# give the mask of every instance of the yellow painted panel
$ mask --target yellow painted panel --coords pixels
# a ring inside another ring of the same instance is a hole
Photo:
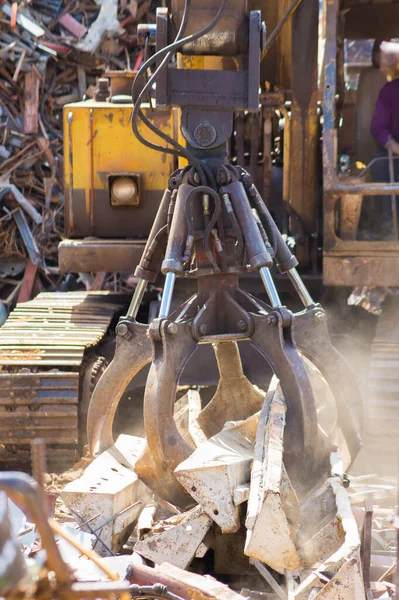
[[[149,190],[163,190],[167,185],[168,179],[174,168],[175,160],[173,155],[147,148],[136,139],[131,128],[131,105],[115,105],[91,101],[68,105],[64,111],[64,129],[65,157],[69,154],[70,134],[72,138],[73,170],[73,189],[86,189],[86,197],[93,184],[95,190],[107,188],[107,175],[116,172],[129,172],[142,173],[143,188]],[[153,112],[148,108],[142,108],[154,124],[171,137],[175,137],[177,129],[174,124],[175,113],[170,110],[157,110]],[[163,146],[164,142],[157,135],[141,125],[139,129],[143,136],[150,141]],[[69,161],[65,160],[65,181],[69,182]],[[72,113],[72,124],[68,125],[68,113]]]

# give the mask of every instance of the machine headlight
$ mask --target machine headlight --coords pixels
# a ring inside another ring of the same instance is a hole
[[[126,176],[119,176],[114,179],[111,184],[111,205],[132,205],[139,203],[138,192],[138,186],[136,181],[132,177]]]

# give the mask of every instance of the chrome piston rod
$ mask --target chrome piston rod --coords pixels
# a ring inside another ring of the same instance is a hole
[[[134,294],[127,312],[127,316],[136,319],[137,314],[143,299],[147,286],[147,281],[143,279],[139,279],[135,289]]]
[[[302,280],[295,267],[286,272],[290,280],[298,294],[303,304],[307,308],[315,304],[312,298]]]
[[[165,279],[165,283],[163,292],[162,297],[159,315],[159,318],[167,318],[169,314],[170,310],[173,293],[176,278],[176,274],[172,272],[168,272]]]
[[[269,269],[268,267],[263,267],[259,269],[262,281],[273,308],[281,306],[281,301]]]

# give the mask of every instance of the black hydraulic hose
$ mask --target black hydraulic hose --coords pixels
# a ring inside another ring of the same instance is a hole
[[[237,219],[232,205],[229,197],[223,199],[224,200],[226,211],[230,219],[237,242],[237,245],[235,249],[235,259],[241,259],[243,253],[244,247],[244,240],[242,232]]]
[[[167,235],[168,229],[167,225],[164,225],[156,234],[153,239],[141,262],[143,263],[144,268],[148,268],[155,253],[159,243],[162,238]]]
[[[147,66],[153,62],[152,57],[145,62],[139,70],[132,86],[132,98],[134,105],[132,116],[132,129],[137,139],[147,146],[158,151],[174,154],[178,153],[177,147],[184,156],[190,161],[193,157],[184,147],[179,145],[174,139],[169,137],[153,124],[144,114],[140,107],[146,93],[150,91],[150,87],[170,60],[173,54],[170,50],[166,55],[161,63],[136,97],[137,82],[143,74],[146,77]],[[176,148],[170,149],[150,142],[143,137],[138,130],[137,119],[138,116],[150,130]],[[186,0],[184,10],[182,21],[175,41],[179,41],[184,32],[187,24],[191,0]]]
[[[262,199],[256,190],[255,186],[252,186],[256,193],[252,194],[248,194],[249,199],[251,203],[258,213],[264,227],[266,231],[271,247],[276,255],[278,242],[275,228],[276,226],[274,221],[272,217]]]
[[[215,209],[205,230],[203,240],[203,246],[208,259],[217,273],[220,270],[215,260],[212,252],[209,246],[209,238],[221,214],[221,200],[219,195],[213,188],[206,186],[199,186],[191,190],[186,199],[185,210],[188,232],[188,237],[194,233],[190,211],[192,199],[195,194],[208,194],[213,197],[215,204]]]
[[[208,178],[211,174],[210,170],[197,159],[185,148],[179,144],[172,138],[163,133],[150,122],[145,116],[140,109],[142,99],[152,83],[158,76],[162,69],[166,67],[172,55],[172,52],[187,43],[190,43],[203,36],[215,26],[219,20],[225,7],[227,0],[223,0],[217,13],[213,20],[204,28],[198,32],[182,39],[178,39],[186,27],[188,16],[188,11],[190,4],[190,0],[186,0],[182,22],[174,43],[160,50],[156,53],[141,66],[133,84],[132,94],[135,105],[132,116],[132,125],[134,133],[141,142],[151,148],[169,153],[176,154],[176,149],[187,159],[196,166],[202,184],[206,183],[203,169],[207,170]],[[175,150],[158,146],[149,142],[143,138],[138,130],[136,120],[138,113],[142,120],[149,128],[163,139],[175,147]],[[135,98],[138,80],[148,67],[163,55],[167,55],[142,90],[135,101]],[[216,187],[211,177],[211,183]]]

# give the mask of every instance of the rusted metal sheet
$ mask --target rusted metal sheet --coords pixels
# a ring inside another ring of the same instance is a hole
[[[331,458],[331,476],[328,480],[328,485],[334,494],[335,502],[334,519],[337,519],[338,526],[329,528],[332,544],[327,544],[321,548],[324,552],[327,546],[336,548],[329,556],[319,557],[318,564],[296,589],[292,597],[298,600],[306,600],[310,597],[315,598],[334,600],[341,597],[340,592],[342,586],[343,599],[363,600],[365,593],[360,567],[360,538],[356,522],[351,509],[349,497],[343,484],[343,463],[338,453],[332,453]],[[302,515],[306,533],[313,518],[314,507],[308,502],[307,509],[311,511]],[[323,506],[323,496],[316,492],[313,497],[319,505]],[[329,535],[326,531],[320,530],[318,521],[316,536]],[[330,581],[327,582],[324,573],[329,573]]]
[[[62,241],[58,247],[59,267],[61,273],[75,272],[98,272],[99,270],[107,272],[133,272],[140,260],[145,246],[144,242],[128,240],[110,240],[98,239],[78,240],[68,239]]]
[[[364,600],[365,595],[359,563],[357,559],[353,558],[346,562],[318,594],[314,595],[314,600]]]
[[[398,254],[379,256],[372,255],[366,256],[362,255],[358,256],[354,255],[340,256],[325,254],[323,264],[323,280],[325,285],[340,286],[364,286],[373,287],[380,286],[384,287],[399,286],[399,272],[397,267],[399,259],[399,251]]]
[[[317,112],[317,57],[319,6],[318,0],[302,0],[292,18],[292,44],[291,85],[292,95],[291,118],[291,153],[289,158],[290,180],[290,207],[300,216],[301,224],[296,218],[291,218],[291,229],[296,238],[296,256],[301,266],[308,266],[312,259],[312,237],[317,233],[318,148],[318,136],[319,118]],[[303,236],[303,225],[307,233]],[[314,270],[317,265],[313,264]]]

